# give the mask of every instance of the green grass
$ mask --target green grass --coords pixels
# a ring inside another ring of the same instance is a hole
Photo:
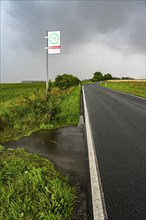
[[[1,138],[0,143],[2,143],[13,140],[16,140],[23,136],[29,135],[34,131],[42,129],[49,129],[67,126],[77,125],[79,119],[80,111],[80,91],[81,87],[71,87],[65,90],[60,90],[59,88],[55,87],[52,89],[48,100],[46,100],[45,85],[42,83],[34,83],[29,84],[8,84],[2,84],[0,88],[6,92],[1,93],[2,102],[1,100],[0,122],[0,132]],[[17,87],[19,88],[19,92],[17,91]]]
[[[138,96],[146,98],[146,82],[137,81],[125,82],[113,82],[107,81],[109,82],[105,82],[101,84],[102,86],[116,90],[124,92]]]
[[[0,219],[3,220],[24,220],[35,220],[33,219],[42,220],[68,220],[72,212],[75,195],[75,189],[70,186],[66,178],[61,175],[56,171],[51,163],[47,160],[32,154],[30,154],[21,149],[17,150],[6,150],[0,145]],[[80,112],[80,87],[72,87],[65,90],[61,90],[55,86],[51,91],[46,98],[45,84],[41,83],[32,83],[30,84],[1,84],[1,101],[0,105],[1,109],[0,116],[1,139],[0,142],[2,143],[13,140],[16,140],[25,135],[29,135],[36,130],[75,125],[78,123]]]
[[[2,102],[9,101],[12,99],[21,98],[25,96],[30,96],[33,92],[34,90],[38,89],[45,90],[46,86],[45,82],[39,82],[41,83],[35,82],[37,83],[18,83],[12,84],[14,83],[10,84],[0,84],[0,99]]]
[[[35,220],[33,219],[42,220],[68,220],[72,212],[74,203],[75,195],[75,189],[69,185],[67,179],[57,172],[54,168],[53,164],[46,159],[33,154],[28,153],[22,149],[15,150],[11,149],[5,150],[1,145],[0,150],[0,219],[3,220]]]
[[[61,111],[58,115],[58,123],[62,126],[66,126],[77,125],[79,120],[80,112],[80,95],[81,87],[77,86],[79,87],[75,87],[72,92],[61,101],[60,104]]]
[[[20,136],[26,133],[28,134],[32,131],[37,130],[43,128],[43,125],[47,125],[49,127],[50,123],[52,123],[55,119],[55,117],[59,110],[59,108],[55,99],[52,95],[53,94],[48,94],[46,98],[46,92],[37,91],[29,97],[25,97],[21,99],[14,99],[12,103],[6,106],[1,110],[0,115],[0,125],[1,137],[2,141],[1,143],[6,141],[10,141],[12,137],[17,137],[17,135]]]

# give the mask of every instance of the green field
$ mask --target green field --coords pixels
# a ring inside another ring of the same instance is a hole
[[[102,86],[116,90],[124,92],[138,96],[146,98],[146,80],[135,80],[129,81],[117,80],[117,81],[112,80],[110,81],[104,82],[100,85]]]
[[[38,89],[42,91],[44,90],[45,92],[46,84],[42,82],[40,83],[26,83],[4,84],[0,84],[0,105],[1,109],[6,106],[14,102],[15,102],[16,99],[21,99],[25,97],[25,96],[29,96],[33,94],[33,92],[37,90]]]

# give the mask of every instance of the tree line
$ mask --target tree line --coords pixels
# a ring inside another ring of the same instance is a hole
[[[54,82],[53,83],[49,82],[50,84],[48,85],[52,86],[50,85],[56,86],[60,88],[62,90],[69,88],[69,87],[79,85],[81,82],[81,80],[75,76],[71,74],[63,74],[61,75],[57,75],[57,77],[56,77]],[[119,77],[114,77],[109,73],[104,74],[100,72],[96,72],[92,75],[94,76],[90,79],[84,80],[83,81],[97,82],[106,80],[110,80],[114,79],[112,80],[123,79],[121,80],[128,79],[133,79],[128,77],[117,78]]]
[[[95,72],[93,78],[91,80],[92,82],[96,82],[106,80],[111,80],[112,79],[112,75],[109,73],[103,75],[101,72]]]

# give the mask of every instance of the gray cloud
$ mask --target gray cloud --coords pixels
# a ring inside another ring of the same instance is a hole
[[[145,55],[145,1],[99,1],[65,1],[21,0],[13,0],[9,1],[2,1],[2,42],[1,48],[2,56],[2,67],[3,77],[14,80],[28,79],[42,76],[41,71],[45,73],[45,66],[44,51],[46,40],[44,39],[46,30],[61,30],[61,56],[51,57],[50,67],[53,77],[59,73],[66,72],[79,72],[81,78],[88,78],[88,73],[95,70],[112,72],[118,75],[117,71],[127,75],[128,71],[133,73],[134,65],[141,78],[145,71],[143,63]],[[116,64],[115,57],[118,57]],[[129,67],[128,60],[131,64]],[[138,60],[136,65],[135,60]],[[16,62],[18,65],[16,68]],[[135,62],[133,66],[133,61]]]
[[[70,1],[46,1],[11,1],[8,12],[12,19],[12,23],[11,26],[14,31],[21,33],[21,38],[19,42],[20,45],[24,44],[29,48],[35,51],[39,50],[42,45],[45,30],[61,29],[62,33],[62,41],[65,52],[69,51],[69,48],[83,44],[93,40],[95,41],[94,36],[97,35],[96,41],[98,44],[98,35],[102,36],[103,40],[107,41],[109,47],[113,47],[113,41],[118,49],[118,44],[128,44],[129,51],[133,53],[144,53],[145,36],[144,31],[145,27],[144,12],[144,1],[76,1],[78,2]]]
[[[98,2],[91,2],[93,3],[88,2],[85,4],[80,3],[81,13],[81,17],[85,24],[87,24],[97,33],[102,36],[104,40],[108,42],[108,46],[113,48],[113,44],[117,47],[123,45],[128,43],[129,51],[134,52],[144,52],[145,44],[145,9],[144,4],[145,6],[144,0],[143,2],[135,1],[118,1],[120,2],[112,1],[100,1]]]

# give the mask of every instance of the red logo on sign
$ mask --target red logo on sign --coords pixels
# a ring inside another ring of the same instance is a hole
[[[60,46],[48,46],[48,49],[60,49]]]

